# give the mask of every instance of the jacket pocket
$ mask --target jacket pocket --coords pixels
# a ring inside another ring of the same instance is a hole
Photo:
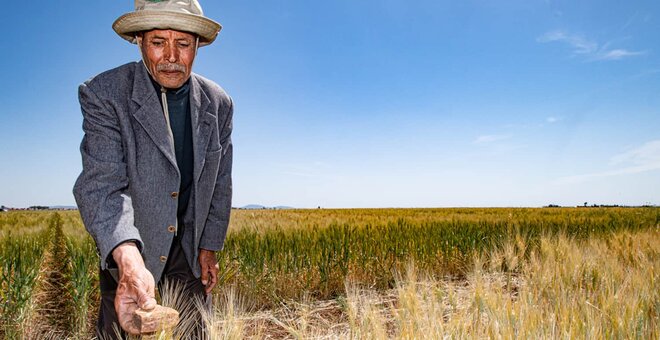
[[[223,147],[219,145],[219,148],[211,151],[207,151],[202,161],[201,166],[200,181],[204,177],[205,173],[211,170],[216,173],[218,168],[219,168],[220,160],[222,156]]]

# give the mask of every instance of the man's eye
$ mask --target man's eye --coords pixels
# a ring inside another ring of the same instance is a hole
[[[187,43],[179,43],[179,46],[183,48],[186,48],[190,46],[190,44],[186,42]]]
[[[152,45],[157,46],[161,46],[163,43],[160,41],[152,41]]]

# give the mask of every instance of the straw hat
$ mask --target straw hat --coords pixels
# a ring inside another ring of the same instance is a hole
[[[135,38],[135,33],[155,29],[169,29],[193,33],[199,35],[199,46],[204,46],[212,43],[216,38],[222,26],[218,23],[208,18],[204,17],[200,4],[197,0],[135,0],[135,11],[120,16],[112,25],[114,31],[124,39],[132,43],[136,43]]]

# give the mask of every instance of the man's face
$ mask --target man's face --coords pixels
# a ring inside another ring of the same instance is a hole
[[[196,38],[193,34],[171,30],[153,30],[144,33],[141,37],[138,35],[138,43],[142,49],[143,59],[147,67],[156,81],[162,86],[166,88],[180,88],[190,77],[192,65],[196,54]]]

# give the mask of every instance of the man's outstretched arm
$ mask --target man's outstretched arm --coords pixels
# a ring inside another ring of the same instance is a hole
[[[100,254],[101,262],[101,269],[107,269],[112,262],[111,252],[119,245],[127,241],[133,241],[141,249],[143,245],[138,229],[134,225],[134,215],[132,201],[127,189],[129,185],[123,150],[119,121],[114,110],[106,107],[102,101],[86,83],[79,87],[79,98],[83,115],[83,127],[84,135],[80,148],[83,165],[83,169],[75,184],[73,192],[85,226],[95,241]]]

